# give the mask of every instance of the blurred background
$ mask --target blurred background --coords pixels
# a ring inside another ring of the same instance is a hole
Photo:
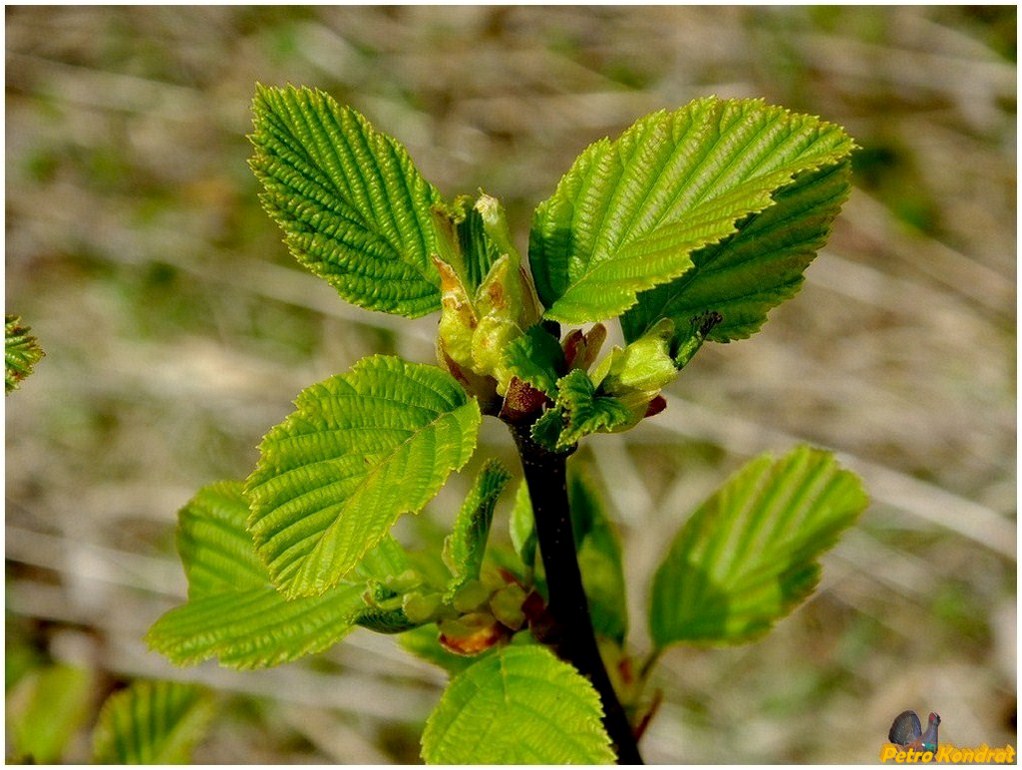
[[[327,654],[276,669],[242,674],[210,665],[178,670],[145,649],[141,636],[157,617],[184,597],[185,582],[172,545],[177,511],[203,483],[248,475],[262,434],[291,411],[290,400],[303,388],[379,350],[430,363],[436,317],[414,322],[352,308],[292,260],[259,203],[247,161],[253,84],[314,84],[405,143],[421,172],[448,197],[481,188],[504,201],[524,249],[532,210],[590,141],[616,135],[641,114],[705,95],[755,96],[840,123],[857,139],[855,190],[798,298],[777,309],[752,340],[704,348],[673,387],[666,412],[632,432],[590,439],[587,458],[606,473],[609,503],[625,540],[634,647],[648,650],[644,611],[649,578],[672,534],[703,498],[752,455],[806,441],[833,449],[865,479],[873,505],[827,558],[820,592],[760,643],[732,649],[672,649],[655,679],[666,700],[641,745],[648,762],[875,763],[893,717],[905,708],[941,713],[941,740],[963,746],[1016,741],[1016,7],[598,7],[221,7],[7,7],[6,12],[6,308],[29,324],[48,355],[6,405],[6,674],[9,726],[24,705],[18,689],[41,664],[60,661],[82,672],[76,726],[57,759],[87,761],[89,730],[103,696],[135,676],[205,682],[220,693],[220,715],[194,759],[209,763],[418,762],[418,734],[445,681],[439,672],[406,656],[389,638],[357,632]],[[482,448],[511,459],[509,438],[495,421],[481,435]],[[468,472],[424,514],[447,522]],[[506,500],[494,528],[506,528]]]

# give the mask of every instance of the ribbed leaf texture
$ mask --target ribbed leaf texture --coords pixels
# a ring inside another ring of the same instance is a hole
[[[593,481],[583,472],[576,470],[569,475],[568,493],[578,561],[595,634],[623,643],[628,631],[628,616],[620,541]]]
[[[252,512],[247,526],[276,586],[289,597],[320,594],[336,584],[382,539],[402,513],[419,511],[438,491],[452,470],[460,469],[472,455],[481,418],[479,407],[450,375],[435,367],[409,363],[394,357],[376,356],[361,360],[349,373],[332,377],[303,391],[295,402],[297,410],[265,436],[260,447],[261,457],[245,488]]]
[[[497,461],[490,459],[481,469],[455,520],[452,532],[445,541],[442,557],[453,575],[448,590],[455,591],[466,582],[479,577],[496,502],[510,478],[509,472]]]
[[[692,252],[731,235],[741,219],[772,206],[773,194],[804,172],[833,165],[852,150],[853,143],[839,127],[754,100],[723,100],[712,97],[694,101],[673,112],[660,111],[638,120],[615,141],[604,139],[587,148],[560,182],[553,196],[538,206],[530,235],[530,264],[548,319],[578,324],[616,317],[635,303],[637,293],[682,276],[693,267]]]
[[[93,761],[98,764],[185,764],[190,762],[192,749],[202,738],[214,714],[212,693],[196,685],[164,681],[136,681],[128,688],[112,695],[102,706],[94,734]]]
[[[741,223],[738,232],[719,243],[699,250],[692,255],[694,267],[672,282],[658,286],[639,295],[638,303],[622,316],[621,321],[626,340],[631,341],[639,337],[663,318],[673,318],[678,335],[674,340],[680,345],[693,331],[692,319],[710,311],[718,312],[723,320],[709,331],[707,339],[722,342],[749,337],[763,325],[769,310],[796,294],[803,282],[803,274],[827,239],[831,226],[850,190],[850,162],[844,161],[820,170],[803,173],[792,183],[775,194],[775,205]]]
[[[9,393],[18,388],[21,381],[27,377],[44,354],[37,341],[30,333],[30,329],[21,325],[21,318],[13,315],[5,315],[5,393]]]
[[[534,439],[553,451],[559,451],[571,447],[587,435],[599,432],[612,432],[629,426],[635,422],[632,412],[621,400],[613,396],[599,394],[586,372],[576,368],[560,379],[557,384],[557,396],[555,406],[547,411],[533,426],[532,434]]]
[[[269,582],[266,567],[259,559],[251,536],[244,527],[249,513],[248,504],[243,494],[243,484],[231,481],[216,482],[203,488],[178,514],[177,545],[188,583],[188,595],[190,599],[248,588],[264,588]]]
[[[599,696],[588,681],[571,666],[559,660],[543,646],[510,646],[479,661],[453,679],[427,722],[422,739],[422,757],[430,764],[476,765],[495,764],[610,764],[616,760],[608,737],[601,723],[602,709]]]
[[[256,150],[250,164],[264,188],[263,205],[284,231],[289,248],[299,262],[334,286],[343,298],[362,307],[416,318],[440,308],[439,278],[429,258],[437,249],[431,207],[442,200],[437,190],[420,176],[403,145],[374,129],[364,117],[349,107],[342,107],[322,91],[305,88],[270,88],[259,86],[253,104],[255,130],[251,138]]]
[[[746,465],[695,511],[678,534],[654,578],[650,611],[651,635],[658,649],[679,642],[736,644],[759,637],[809,595],[818,582],[820,567],[816,559],[833,545],[841,532],[854,523],[869,502],[859,479],[854,473],[840,468],[832,454],[802,446],[778,460],[764,454]]]
[[[215,656],[222,665],[243,669],[272,666],[323,650],[345,637],[365,605],[363,597],[366,577],[383,577],[400,572],[406,565],[391,552],[400,548],[388,537],[362,561],[356,581],[343,583],[321,595],[289,600],[272,585],[267,569],[256,557],[255,545],[244,526],[250,511],[241,482],[221,482],[201,489],[179,514],[178,548],[189,583],[188,602],[167,612],[153,626],[145,637],[150,647],[179,665],[191,665]]]

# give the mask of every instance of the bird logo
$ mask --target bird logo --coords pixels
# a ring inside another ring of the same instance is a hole
[[[897,716],[891,726],[888,737],[890,742],[905,749],[926,752],[936,752],[938,745],[938,729],[941,719],[938,714],[931,712],[929,715],[927,728],[924,733],[919,716],[913,710],[906,710]]]

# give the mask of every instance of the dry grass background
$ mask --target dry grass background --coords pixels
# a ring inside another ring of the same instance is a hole
[[[843,124],[860,143],[855,192],[799,297],[775,311],[753,340],[703,350],[672,390],[668,412],[630,433],[591,440],[591,459],[607,473],[610,499],[626,541],[634,644],[644,646],[644,591],[665,542],[696,503],[752,454],[806,440],[835,449],[865,479],[874,502],[860,524],[827,558],[819,594],[760,643],[733,649],[671,651],[657,680],[667,699],[642,746],[649,762],[874,762],[891,720],[903,708],[942,713],[941,739],[960,745],[1016,741],[1015,7],[765,8],[603,7],[225,8],[8,7],[6,11],[6,306],[32,326],[48,354],[24,387],[6,400],[6,642],[94,669],[97,697],[135,675],[209,682],[225,695],[219,721],[196,755],[197,762],[416,762],[418,731],[443,681],[384,638],[359,632],[318,660],[250,674],[203,667],[175,671],[139,640],[150,623],[183,595],[184,582],[171,545],[176,510],[204,482],[247,475],[261,434],[286,414],[297,391],[379,349],[430,362],[433,318],[412,324],[345,306],[327,285],[300,271],[256,201],[256,186],[245,164],[254,82],[316,84],[405,142],[421,171],[447,195],[483,188],[504,200],[524,244],[531,211],[590,140],[618,133],[641,113],[704,95],[757,96]],[[507,453],[506,436],[490,425],[481,439]],[[81,739],[64,759],[88,758]]]

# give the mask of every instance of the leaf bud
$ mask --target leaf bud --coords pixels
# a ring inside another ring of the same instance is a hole
[[[675,324],[669,319],[663,319],[645,334],[624,348],[616,347],[600,363],[592,373],[592,379],[599,395],[615,397],[633,413],[634,422],[625,427],[630,427],[646,416],[662,411],[663,404],[654,402],[660,398],[660,390],[677,377],[677,369],[670,350]]]
[[[479,612],[465,615],[456,619],[444,619],[438,624],[440,633],[439,642],[445,649],[456,654],[466,656],[474,656],[492,647],[510,637],[510,631],[489,613]]]

